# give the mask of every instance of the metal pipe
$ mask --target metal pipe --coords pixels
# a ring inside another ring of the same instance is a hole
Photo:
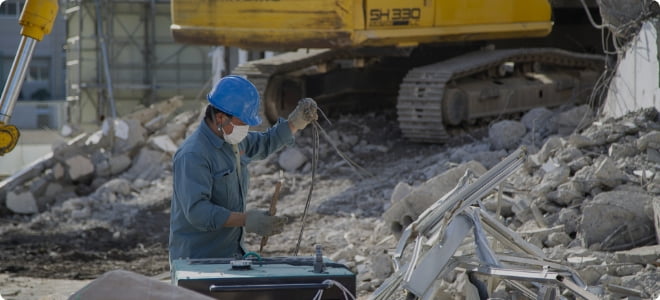
[[[0,99],[0,123],[8,124],[23,83],[25,76],[27,70],[35,48],[37,40],[26,36],[22,36],[19,45],[16,56],[11,67],[9,74]]]

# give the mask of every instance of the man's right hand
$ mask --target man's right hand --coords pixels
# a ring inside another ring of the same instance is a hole
[[[246,219],[245,220],[245,231],[255,233],[262,236],[269,236],[281,233],[287,221],[287,218],[282,216],[269,216],[267,212],[263,210],[259,210],[253,209],[245,212]]]

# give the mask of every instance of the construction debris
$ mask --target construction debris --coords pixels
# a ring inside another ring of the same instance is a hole
[[[591,119],[587,125],[569,121],[559,115],[573,115],[586,111],[584,106],[560,108],[531,110],[521,119],[526,131],[514,147],[525,146],[530,154],[521,168],[479,200],[481,206],[478,218],[489,236],[504,234],[511,237],[490,245],[500,261],[509,263],[513,258],[501,255],[501,249],[521,245],[537,258],[523,261],[523,265],[548,263],[561,272],[572,271],[588,285],[587,291],[607,300],[620,296],[648,298],[660,291],[657,242],[660,181],[658,156],[660,124],[657,111],[649,108],[614,119]],[[148,276],[167,271],[167,219],[153,211],[157,207],[166,213],[171,193],[170,162],[173,144],[177,145],[199,124],[200,110],[181,112],[159,112],[157,105],[134,114],[135,119],[115,120],[129,129],[120,132],[112,145],[104,132],[85,134],[57,147],[52,154],[0,183],[0,199],[4,205],[1,216],[9,220],[0,229],[6,240],[0,241],[3,271],[25,275],[50,276],[58,274],[67,278],[94,278],[119,266]],[[397,137],[395,119],[385,113],[365,116],[363,124],[351,116],[342,116],[326,128],[337,147],[374,175],[367,177],[357,174],[323,139],[320,147],[319,178],[315,185],[308,228],[303,238],[301,253],[312,254],[315,244],[322,244],[330,259],[350,266],[358,275],[357,292],[365,299],[396,272],[390,256],[398,239],[390,229],[397,222],[401,231],[417,219],[424,209],[451,191],[467,169],[471,169],[477,179],[512,153],[506,148],[496,150],[491,142],[497,134],[482,129],[458,135],[455,145],[412,145]],[[250,206],[267,207],[272,191],[271,187],[289,160],[296,159],[284,173],[288,184],[283,187],[278,212],[294,220],[302,214],[309,183],[310,162],[299,158],[311,156],[312,137],[303,131],[297,138],[295,155],[282,152],[251,165]],[[474,289],[467,273],[474,271],[489,278],[507,269],[480,269],[469,259],[474,251],[460,243],[456,253],[463,265],[450,271],[432,284],[438,296],[465,297]],[[49,238],[46,234],[65,235],[72,246],[80,248],[94,243],[90,236],[108,245],[117,244],[126,245],[127,252],[111,248],[100,248],[99,259],[89,258],[94,249],[81,250],[79,263],[56,258],[71,257],[71,251],[65,243]],[[295,220],[284,234],[271,237],[265,255],[289,255],[298,233]],[[503,299],[526,294],[510,278],[505,282],[492,282],[492,293]],[[159,253],[153,261],[137,264],[113,259],[119,253]],[[35,263],[50,266],[47,272],[26,264],[19,266],[12,263],[27,252]],[[23,242],[21,248],[10,246],[20,235],[33,235],[50,246]],[[542,290],[528,287],[532,292],[550,295],[556,291],[552,283]],[[28,246],[51,249],[43,258]],[[247,243],[258,248],[260,237],[248,236]],[[474,245],[472,233],[466,233],[467,245]],[[570,135],[559,134],[560,129],[574,128]],[[161,105],[176,108],[176,99]],[[575,286],[560,288],[575,293]],[[77,275],[63,268],[77,268]],[[87,235],[78,242],[72,237]]]

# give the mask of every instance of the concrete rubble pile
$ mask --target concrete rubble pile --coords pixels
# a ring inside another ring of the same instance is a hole
[[[605,299],[648,298],[660,292],[660,276],[657,267],[660,262],[659,230],[660,218],[660,120],[656,110],[642,110],[617,119],[596,120],[587,105],[553,110],[538,108],[526,113],[520,121],[504,120],[492,124],[486,137],[456,146],[419,145],[421,152],[403,155],[400,161],[376,161],[367,166],[375,175],[371,177],[345,177],[329,181],[348,168],[326,143],[321,145],[320,182],[313,200],[315,213],[328,214],[334,206],[334,217],[320,217],[318,225],[309,227],[304,242],[311,245],[314,239],[330,243],[326,255],[338,262],[345,263],[358,273],[358,292],[363,295],[379,287],[394,271],[389,253],[396,245],[396,236],[432,203],[454,188],[466,169],[471,169],[476,176],[482,175],[523,144],[531,154],[523,167],[504,182],[500,193],[491,194],[480,201],[483,207],[526,241],[541,249],[547,258],[577,271],[583,280]],[[0,183],[0,213],[28,216],[35,227],[108,228],[117,238],[136,228],[129,226],[141,208],[156,205],[167,205],[171,196],[171,156],[186,136],[200,124],[200,110],[180,111],[183,103],[179,97],[140,110],[115,122],[113,140],[107,128],[91,134],[81,134],[65,144],[55,146],[52,153]],[[278,176],[279,168],[285,169],[288,177],[281,213],[298,217],[304,201],[309,183],[311,148],[308,136],[303,132],[294,146],[252,166],[253,186],[249,197],[268,199],[272,189],[268,183]],[[400,143],[377,135],[381,133],[351,119],[355,133],[330,128],[329,132],[353,158],[385,156]],[[465,298],[466,274],[459,270],[437,283],[452,297]],[[274,236],[271,247],[287,254],[286,246],[294,242],[298,232],[296,223],[289,237]],[[515,290],[501,283],[494,287],[495,297],[505,299],[514,297]]]
[[[171,176],[167,176],[170,172],[171,157],[186,133],[190,124],[198,120],[199,114],[191,111],[174,115],[184,103],[179,96],[136,111],[122,119],[115,120],[113,131],[105,121],[102,130],[89,134],[83,133],[62,144],[53,145],[53,151],[0,183],[0,201],[4,204],[1,209],[15,214],[36,215],[31,221],[41,226],[48,225],[86,229],[99,226],[110,229],[117,238],[126,227],[141,208],[160,203],[171,197]]]
[[[563,113],[578,126],[566,131],[548,128],[557,124],[549,118],[557,119],[557,115],[543,114],[541,109],[527,113],[521,122],[505,121],[494,124],[489,135],[492,149],[512,148],[525,143],[535,154],[529,156],[524,168],[511,176],[500,188],[500,193],[494,193],[482,200],[482,207],[500,219],[502,223],[532,244],[543,250],[543,255],[552,261],[576,270],[591,292],[603,299],[633,299],[657,297],[660,292],[660,273],[657,269],[660,263],[660,145],[660,119],[656,110],[648,109],[629,114],[619,119],[593,120],[585,110],[578,108]],[[416,187],[400,183],[392,194],[392,205],[383,215],[394,233],[399,235],[433,203],[452,190],[467,169],[477,176],[483,174],[486,169],[480,162],[470,161],[449,170]],[[464,270],[441,280],[445,290],[467,298],[466,286],[470,286]],[[539,132],[544,143],[536,152],[525,127],[531,129],[530,119],[544,120]],[[494,289],[496,298],[509,299],[518,291],[501,283]],[[463,245],[463,253],[474,253],[474,242]],[[543,138],[543,131],[560,133]],[[590,125],[580,130],[571,131],[581,127],[578,122]],[[512,138],[511,132],[521,132]],[[452,296],[446,293],[439,298]]]

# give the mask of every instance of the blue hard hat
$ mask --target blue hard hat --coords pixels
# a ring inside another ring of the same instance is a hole
[[[217,109],[223,112],[236,117],[248,125],[253,126],[259,125],[261,122],[259,115],[260,99],[258,91],[254,85],[249,81],[242,77],[234,75],[230,75],[222,78],[214,87],[207,96],[209,103]]]

